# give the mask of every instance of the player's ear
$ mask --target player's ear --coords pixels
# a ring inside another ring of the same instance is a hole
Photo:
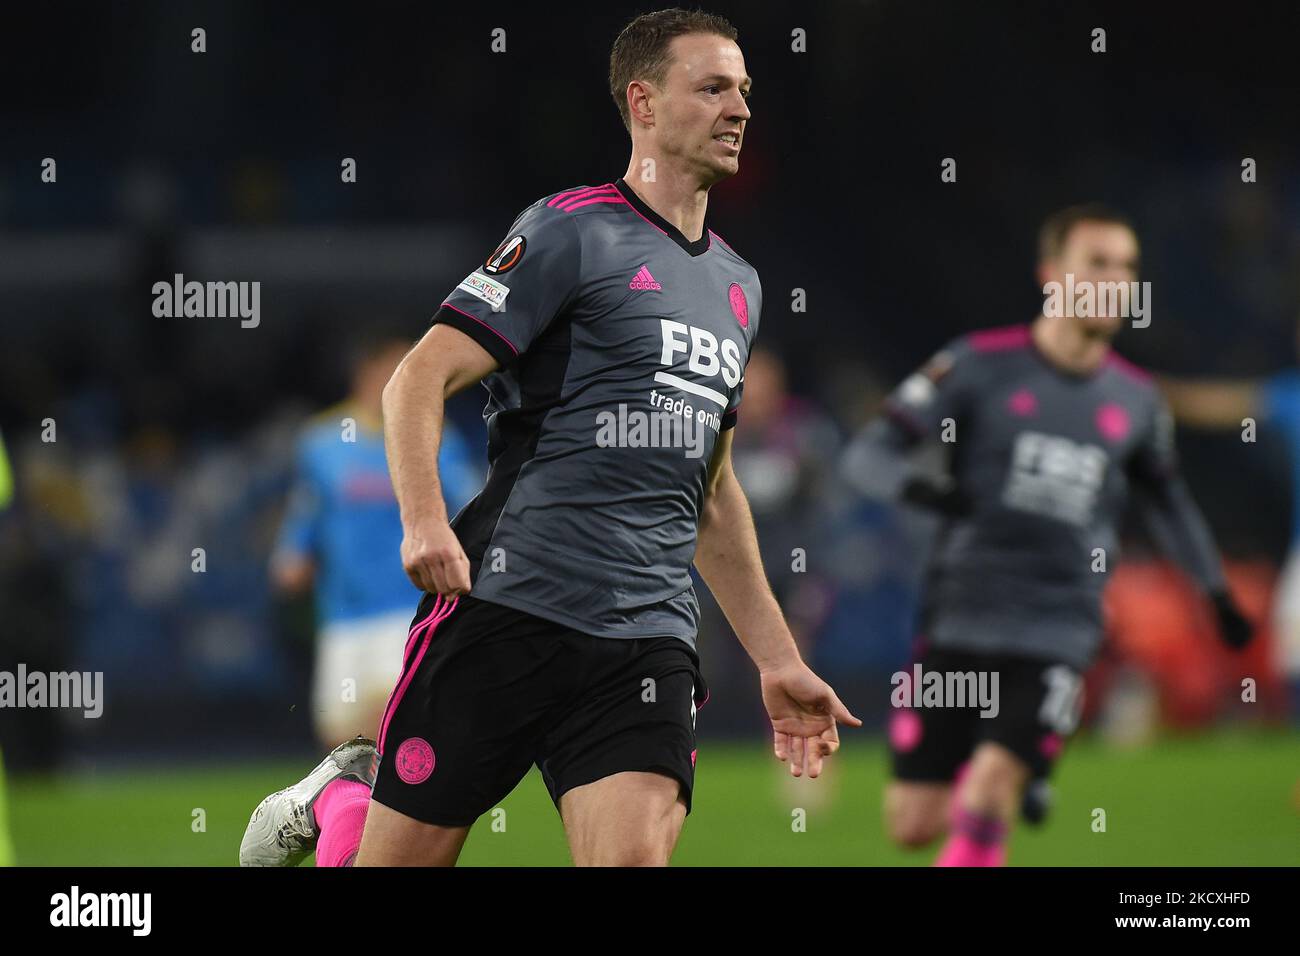
[[[1055,264],[1053,261],[1045,259],[1039,259],[1036,270],[1037,280],[1040,287],[1044,287],[1048,282],[1052,281],[1056,273]]]
[[[649,85],[641,81],[635,80],[629,82],[626,94],[630,117],[634,124],[638,122],[646,126],[654,126],[654,111],[651,101],[653,90]]]

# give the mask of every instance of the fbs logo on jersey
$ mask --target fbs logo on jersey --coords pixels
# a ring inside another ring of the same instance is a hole
[[[687,366],[690,371],[707,378],[720,375],[728,389],[734,389],[743,377],[739,345],[729,337],[721,340],[709,330],[666,319],[661,319],[661,365],[671,367],[675,364],[677,352],[687,355]],[[728,395],[702,384],[661,370],[654,375],[655,381],[707,399],[725,410],[729,403]]]
[[[514,268],[522,258],[526,248],[526,240],[522,234],[509,237],[489,256],[482,270],[490,275],[497,276],[502,275]]]
[[[1077,443],[1066,437],[1025,430],[1016,435],[1008,476],[1001,495],[1002,503],[1008,508],[1050,517],[1080,527],[1088,525],[1093,519],[1094,506],[1105,481],[1109,459],[1107,452],[1097,445]]]
[[[494,312],[501,311],[504,307],[505,301],[510,291],[509,287],[477,271],[472,272],[459,284],[457,288],[470,294],[489,304]]]

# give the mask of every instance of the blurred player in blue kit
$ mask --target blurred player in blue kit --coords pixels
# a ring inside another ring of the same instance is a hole
[[[292,596],[314,588],[318,632],[311,704],[317,738],[333,747],[340,739],[376,733],[385,703],[400,671],[414,591],[400,561],[401,521],[386,462],[381,417],[382,390],[411,343],[379,332],[359,339],[353,346],[350,391],[344,401],[318,414],[305,426],[298,444],[293,490],[272,560],[272,580],[278,591]],[[473,497],[483,482],[471,451],[452,424],[446,424],[438,460],[448,512],[454,513]]]

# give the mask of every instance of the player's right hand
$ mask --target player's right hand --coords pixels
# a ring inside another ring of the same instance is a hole
[[[962,492],[953,478],[947,475],[916,475],[909,479],[901,490],[902,501],[928,509],[942,515],[955,518],[968,516],[973,509],[971,500]]]
[[[783,667],[760,671],[761,694],[772,724],[775,757],[783,762],[788,761],[793,776],[802,776],[806,769],[812,778],[820,775],[824,758],[833,754],[840,748],[836,721],[857,727],[862,724],[839,699],[835,692],[799,659]]]
[[[1220,639],[1231,648],[1237,650],[1245,647],[1254,637],[1254,626],[1240,611],[1232,597],[1226,592],[1216,592],[1210,596],[1218,621]]]
[[[469,562],[455,533],[445,520],[406,529],[400,551],[403,567],[413,584],[421,590],[449,598],[469,593],[471,587]]]

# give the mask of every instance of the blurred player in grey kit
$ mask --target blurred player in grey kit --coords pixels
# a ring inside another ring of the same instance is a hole
[[[951,830],[937,865],[1002,865],[1007,833],[1031,781],[1044,781],[1081,713],[1082,677],[1102,641],[1102,590],[1118,556],[1117,526],[1129,493],[1136,495],[1155,539],[1193,577],[1218,614],[1223,640],[1237,648],[1250,640],[1251,630],[1227,592],[1221,564],[1208,529],[1177,472],[1171,417],[1151,379],[1114,352],[1110,343],[1126,316],[1101,291],[1106,283],[1136,283],[1139,258],[1138,236],[1124,216],[1097,204],[1063,210],[1047,219],[1040,236],[1038,274],[1046,295],[1044,310],[1032,323],[970,333],[948,344],[892,393],[884,413],[852,442],[842,463],[845,477],[862,492],[931,508],[945,516],[928,568],[919,621],[917,656],[923,687],[931,671],[955,689],[955,675],[985,676],[997,692],[995,706],[982,708],[943,698],[933,707],[903,680],[889,728],[895,775],[885,795],[890,837],[906,846],[925,846]],[[925,468],[915,453],[933,442],[947,450],[945,468]],[[1058,309],[1048,293],[1054,287],[1075,291]]]

